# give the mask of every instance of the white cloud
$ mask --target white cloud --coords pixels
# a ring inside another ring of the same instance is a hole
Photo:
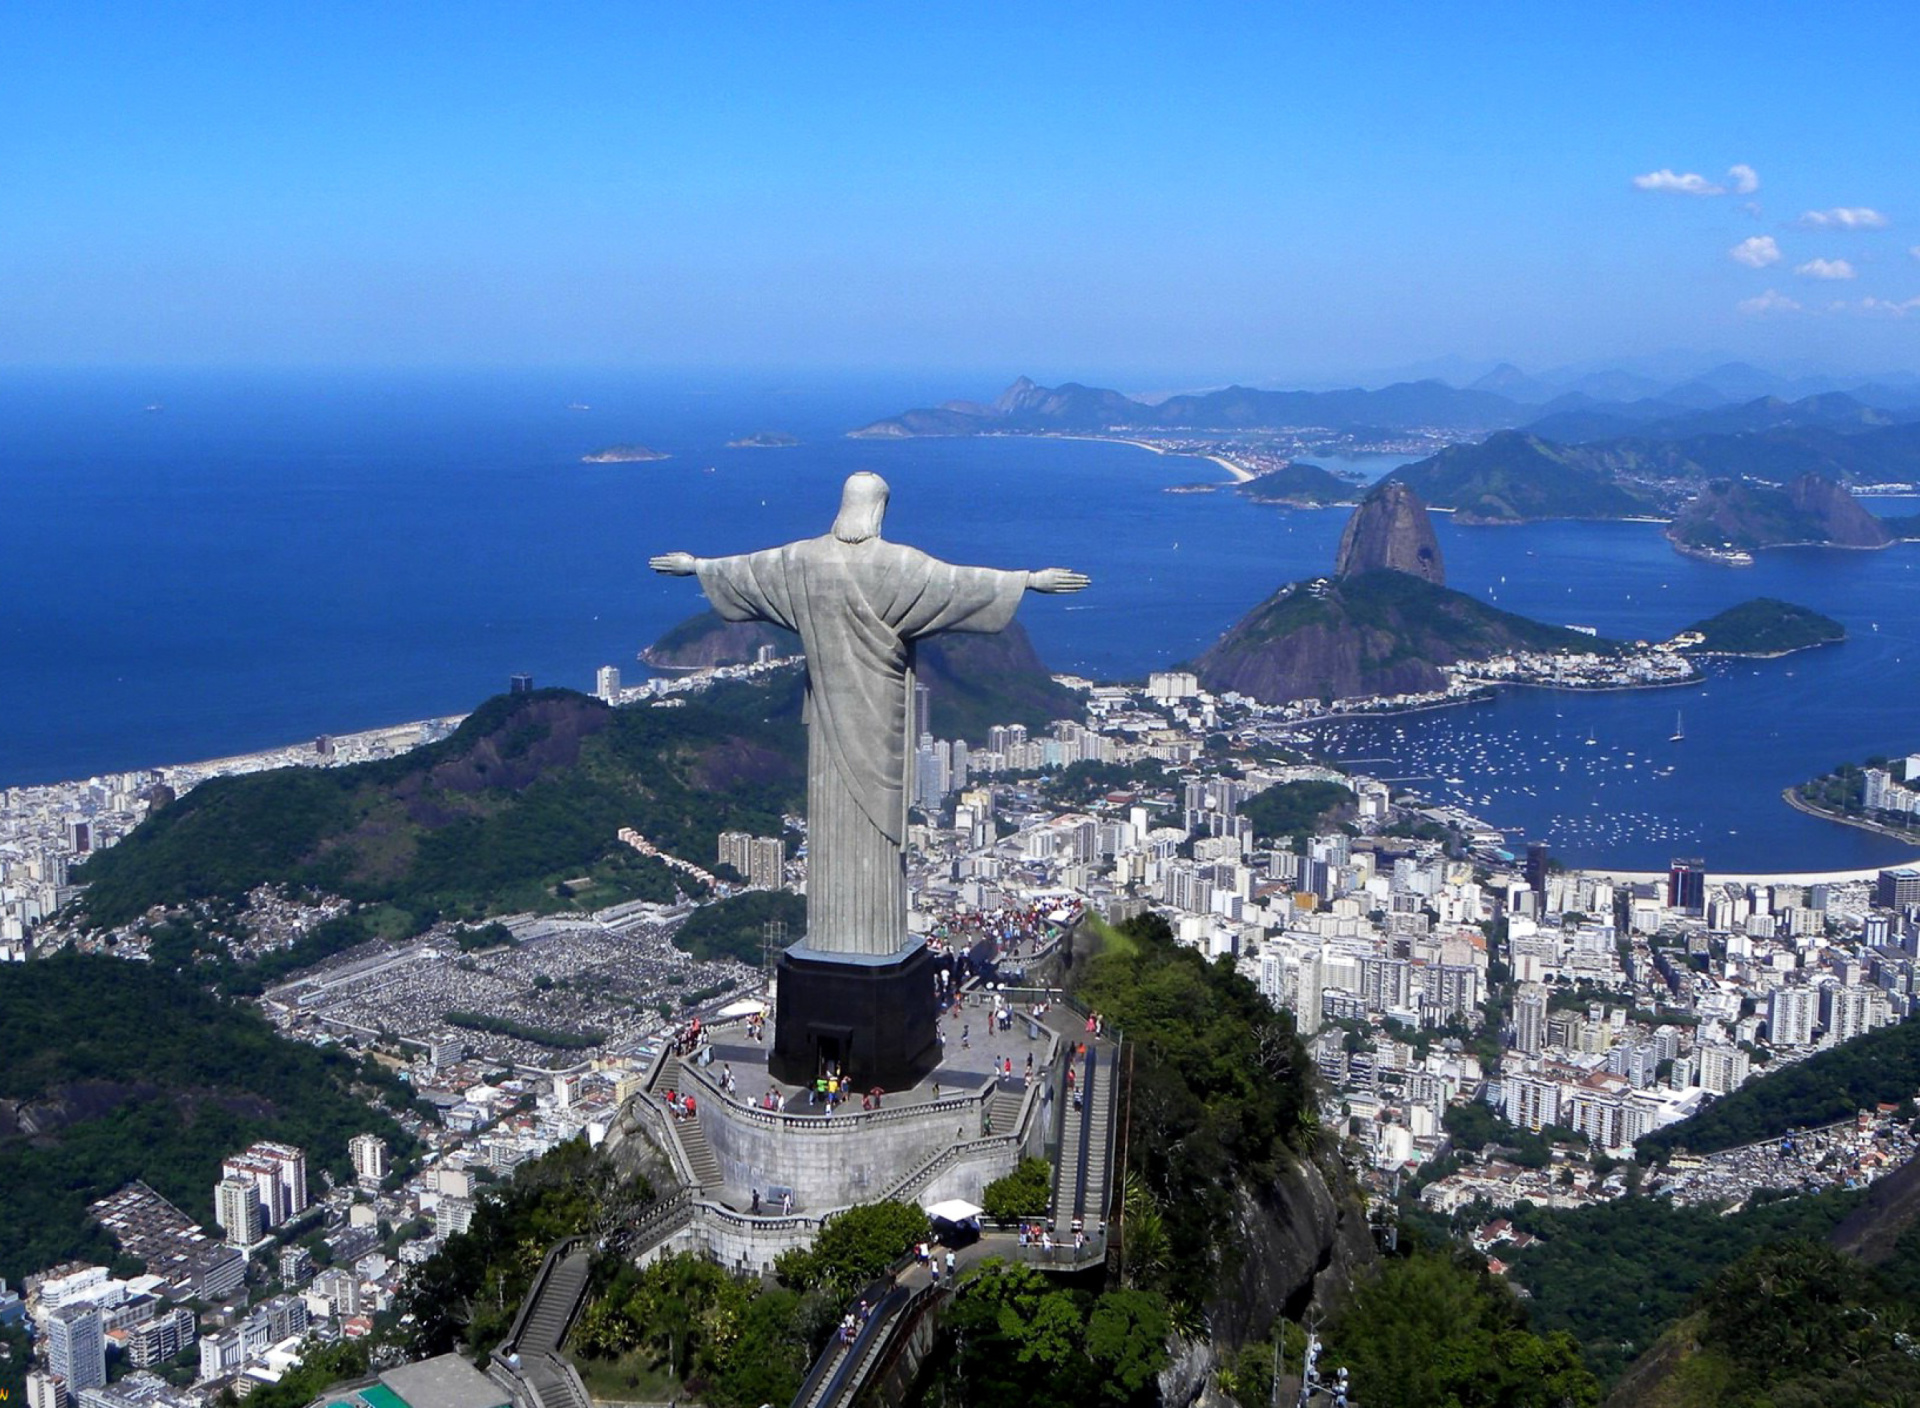
[[[1750,195],[1760,187],[1758,173],[1750,166],[1743,163],[1730,167],[1724,179],[1725,184],[1713,181],[1697,173],[1678,173],[1666,168],[1633,177],[1632,184],[1642,190],[1708,197],[1726,195],[1730,188],[1735,194]]]
[[[1797,275],[1818,280],[1849,280],[1856,277],[1856,271],[1849,261],[1843,259],[1835,260],[1816,258],[1796,267],[1794,271]]]
[[[1737,304],[1738,312],[1756,316],[1776,312],[1788,312],[1799,311],[1802,306],[1795,300],[1770,288],[1764,294],[1744,300]]]
[[[1814,228],[1872,229],[1885,228],[1890,222],[1884,214],[1867,207],[1838,207],[1823,211],[1808,211],[1799,219],[1802,225]]]
[[[1729,256],[1737,262],[1755,269],[1760,269],[1780,261],[1782,255],[1774,238],[1770,236],[1753,236],[1742,241],[1729,249]]]
[[[1633,177],[1631,182],[1636,188],[1647,191],[1668,192],[1700,196],[1715,196],[1725,194],[1725,188],[1696,173],[1678,174],[1669,169],[1664,169]]]
[[[1909,312],[1920,312],[1920,295],[1901,301],[1885,300],[1870,296],[1860,300],[1857,304],[1835,304],[1836,309],[1845,309],[1871,315],[1884,315],[1904,318]]]

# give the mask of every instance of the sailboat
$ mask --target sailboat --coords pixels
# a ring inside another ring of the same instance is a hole
[[[1680,711],[1676,711],[1676,719],[1675,730],[1670,736],[1670,741],[1682,741],[1685,736],[1682,715]]]

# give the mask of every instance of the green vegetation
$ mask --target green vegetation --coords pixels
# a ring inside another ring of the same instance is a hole
[[[1076,967],[1076,996],[1118,1028],[1136,1049],[1127,1135],[1128,1169],[1158,1226],[1165,1247],[1133,1266],[1134,1284],[1179,1304],[1195,1304],[1219,1283],[1220,1266],[1236,1264],[1241,1248],[1231,1229],[1235,1182],[1257,1185],[1300,1154],[1313,1114],[1312,1065],[1296,1036],[1291,1013],[1277,1012],[1225,957],[1209,965],[1196,951],[1177,945],[1164,918],[1145,914],[1118,927],[1134,942],[1130,952],[1103,950]],[[1142,1251],[1141,1218],[1129,1212],[1130,1248]]]
[[[1167,783],[1166,766],[1157,759],[1144,759],[1131,764],[1102,763],[1095,761],[1076,762],[1050,776],[1048,794],[1057,802],[1065,806],[1084,806],[1102,799],[1110,792],[1137,793],[1164,788]]]
[[[554,1242],[575,1234],[611,1234],[652,1199],[651,1189],[642,1181],[623,1179],[606,1156],[588,1148],[584,1140],[574,1140],[516,1168],[510,1182],[483,1191],[468,1231],[452,1237],[411,1275],[400,1304],[409,1353],[420,1358],[459,1349],[482,1357],[504,1338],[546,1252]]]
[[[776,1258],[775,1269],[784,1284],[800,1290],[821,1290],[841,1302],[849,1301],[918,1243],[932,1235],[926,1214],[915,1205],[893,1202],[858,1205],[834,1216],[824,1225],[811,1248],[790,1250]]]
[[[1894,1293],[1859,1263],[1828,1247],[1800,1239],[1758,1249],[1725,1270],[1701,1294],[1691,1315],[1668,1331],[1655,1355],[1631,1377],[1636,1400],[1674,1408],[1821,1408],[1835,1404],[1894,1404],[1910,1402],[1920,1371],[1913,1335],[1920,1327],[1914,1303]]]
[[[1297,849],[1303,849],[1305,840],[1328,829],[1331,824],[1331,814],[1353,803],[1354,795],[1350,788],[1342,784],[1323,781],[1293,781],[1278,784],[1259,793],[1242,804],[1239,813],[1250,820],[1257,838],[1274,841],[1294,839]]]
[[[1785,1134],[1794,1129],[1829,1124],[1881,1103],[1898,1104],[1920,1090],[1920,1023],[1905,1022],[1875,1030],[1745,1085],[1690,1118],[1660,1130],[1638,1142],[1636,1149],[1642,1160],[1661,1158],[1680,1148],[1703,1154]]]
[[[503,924],[496,921],[479,927],[460,930],[458,937],[458,946],[462,953],[483,951],[496,948],[515,946],[517,942],[509,929]]]
[[[991,1182],[983,1190],[981,1204],[987,1217],[1001,1223],[1015,1222],[1023,1218],[1043,1215],[1048,1207],[1052,1182],[1052,1167],[1045,1159],[1023,1157],[1013,1172]]]
[[[1514,1224],[1542,1239],[1523,1250],[1507,1254],[1512,1282],[1529,1290],[1535,1323],[1547,1330],[1567,1330],[1581,1342],[1591,1368],[1612,1380],[1678,1316],[1684,1313],[1693,1295],[1727,1265],[1764,1244],[1796,1237],[1825,1238],[1860,1201],[1860,1193],[1849,1191],[1758,1203],[1731,1215],[1711,1206],[1677,1207],[1662,1198],[1630,1197],[1573,1210],[1555,1210],[1523,1205],[1511,1214]]]
[[[802,939],[806,932],[806,906],[804,897],[782,890],[746,891],[697,908],[672,935],[675,946],[704,961],[730,958],[757,967],[763,963],[766,953],[768,923],[783,923],[785,937],[774,944],[774,952]]]
[[[103,1235],[86,1224],[86,1205],[138,1177],[197,1219],[210,1224],[212,1192],[221,1159],[258,1139],[282,1140],[307,1149],[311,1171],[351,1179],[347,1141],[363,1131],[379,1134],[402,1160],[412,1155],[416,1142],[388,1117],[370,1110],[361,1096],[372,1095],[402,1109],[411,1095],[385,1071],[338,1048],[323,1051],[282,1038],[250,1007],[221,1001],[186,977],[146,965],[63,953],[25,965],[0,965],[0,1011],[6,1014],[7,1052],[0,1064],[0,1100],[32,1108],[40,1133],[29,1139],[9,1120],[0,1133],[0,1186],[6,1189],[6,1216],[0,1219],[0,1275],[10,1280],[82,1253],[112,1259]]]
[[[1146,1405],[1158,1402],[1156,1376],[1166,1363],[1170,1319],[1161,1297],[1123,1288],[1096,1295],[1062,1288],[1036,1270],[990,1259],[964,1282],[941,1327],[945,1358],[935,1371],[937,1388],[928,1398],[961,1408],[1026,1403],[1057,1405]]]
[[[1708,653],[1753,656],[1775,656],[1845,639],[1845,629],[1840,623],[1808,608],[1771,598],[1757,598],[1739,604],[1687,628],[1706,637],[1696,649]]]
[[[1618,650],[1618,644],[1506,612],[1461,593],[1403,572],[1379,570],[1341,578],[1290,583],[1242,619],[1195,662],[1202,681],[1216,691],[1236,690],[1267,702],[1419,692],[1443,687],[1440,665],[1518,650],[1605,654]]]
[[[681,709],[614,709],[564,689],[496,697],[481,706],[450,738],[393,759],[328,770],[296,768],[210,781],[151,817],[118,845],[93,857],[76,876],[90,886],[81,903],[87,919],[102,926],[129,923],[152,906],[234,901],[263,882],[328,892],[398,912],[403,933],[444,917],[478,919],[499,912],[601,907],[625,899],[669,900],[688,881],[617,841],[619,828],[633,826],[670,854],[706,859],[724,828],[777,834],[782,811],[798,807],[804,787],[798,724],[768,721],[773,695],[765,691],[718,692]]]
[[[1509,1288],[1480,1265],[1433,1252],[1416,1251],[1408,1257],[1389,1259],[1352,1291],[1329,1328],[1321,1368],[1350,1367],[1354,1401],[1377,1408],[1595,1408],[1601,1396],[1599,1383],[1581,1361],[1578,1343],[1562,1330],[1539,1335],[1527,1329],[1527,1314]]]
[[[1647,514],[1653,507],[1650,502],[1619,484],[1603,456],[1588,447],[1559,445],[1520,431],[1502,431],[1478,443],[1449,446],[1428,459],[1396,470],[1388,478],[1407,484],[1427,505],[1458,510],[1464,521],[1515,522],[1547,518],[1621,518]]]
[[[583,1050],[596,1046],[606,1038],[606,1033],[597,1031],[573,1032],[530,1025],[497,1015],[450,1009],[443,1014],[444,1020],[451,1025],[469,1030],[517,1039],[558,1050]]]
[[[1362,493],[1360,486],[1311,463],[1295,461],[1240,485],[1240,492],[1256,501],[1303,506],[1319,506],[1354,503]]]
[[[729,1275],[724,1268],[690,1253],[659,1259],[641,1271],[624,1262],[583,1313],[568,1344],[589,1387],[600,1399],[663,1399],[684,1390],[715,1408],[751,1408],[762,1403],[786,1403],[797,1393],[813,1354],[810,1331],[826,1309],[824,1302],[782,1289],[763,1290]]]
[[[332,1384],[363,1377],[368,1372],[370,1360],[368,1345],[360,1341],[345,1341],[332,1345],[311,1344],[305,1350],[299,1365],[287,1371],[274,1383],[257,1387],[248,1394],[247,1402],[255,1408],[303,1408],[317,1399]],[[228,1387],[215,1399],[221,1408],[231,1408],[240,1401]]]

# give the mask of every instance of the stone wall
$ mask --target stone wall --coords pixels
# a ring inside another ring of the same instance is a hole
[[[865,1112],[846,1112],[829,1117],[774,1113],[717,1100],[701,1104],[698,1117],[705,1137],[719,1160],[727,1186],[744,1189],[793,1188],[809,1213],[880,1199],[898,1180],[948,1146],[981,1136],[983,1101],[972,1097]]]

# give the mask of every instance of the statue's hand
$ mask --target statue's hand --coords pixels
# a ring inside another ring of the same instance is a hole
[[[672,552],[652,557],[649,564],[653,571],[665,574],[679,576],[691,575],[695,572],[698,559],[688,552]]]
[[[1028,590],[1050,594],[1063,594],[1077,592],[1087,587],[1090,583],[1089,577],[1082,573],[1064,568],[1049,568],[1029,572]]]

